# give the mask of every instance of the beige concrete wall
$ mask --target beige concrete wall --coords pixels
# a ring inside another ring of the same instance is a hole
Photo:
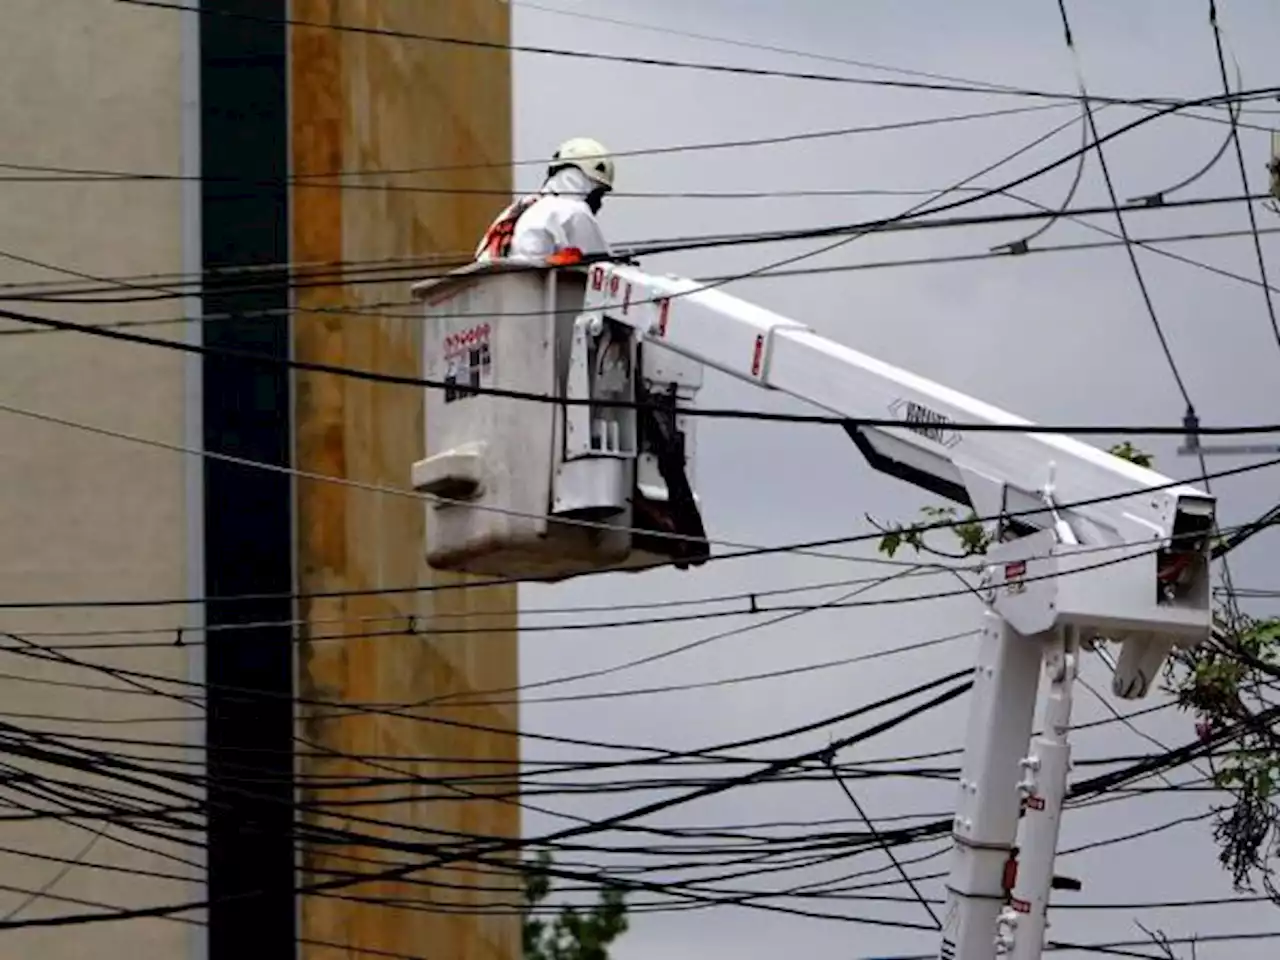
[[[184,456],[0,411],[0,602],[183,596],[188,592],[185,537]],[[176,172],[180,165],[180,15],[89,0],[5,0],[0,35],[0,163]],[[0,283],[68,282],[69,274],[13,259],[18,256],[74,272],[110,277],[181,271],[181,186],[174,182],[59,184],[3,181],[19,172],[0,168]],[[177,445],[183,442],[183,357],[179,353],[60,332],[14,333],[18,325],[5,322],[0,338],[0,404]],[[93,910],[89,902],[127,908],[198,898],[190,883],[78,866],[75,861],[182,876],[192,869],[163,855],[131,848],[120,840],[190,858],[193,854],[114,825],[96,837],[102,822],[10,821],[19,805],[58,809],[58,803],[33,798],[0,781],[0,919],[22,919]],[[0,651],[0,723],[57,734],[159,741],[179,746],[194,728],[190,722],[156,720],[194,715],[173,699],[141,695],[99,670],[40,660]],[[158,642],[156,649],[62,651],[77,660],[181,677],[188,675],[187,653],[171,645],[185,611],[174,608],[0,611],[0,631],[19,631],[34,645]],[[0,932],[0,959],[187,957],[192,935],[187,923],[157,919]],[[146,304],[78,306],[0,302],[1,306],[97,324],[180,315],[180,301]],[[42,784],[88,782],[129,793],[127,784],[44,764]],[[80,747],[181,760],[180,750],[87,740]],[[152,629],[162,632],[96,637],[47,634]],[[0,743],[0,764],[31,767]],[[182,336],[181,325],[146,328],[158,336]],[[22,890],[42,890],[45,896],[30,903]],[[68,799],[84,808],[90,799],[82,792]]]
[[[510,198],[476,190],[511,191],[510,54],[365,34],[296,28],[292,38],[293,162],[296,177],[345,170],[464,167],[391,178],[348,178],[347,184],[460,188],[464,193],[294,188],[293,259],[304,263],[468,256],[493,214]],[[312,639],[300,653],[300,683],[304,697],[362,703],[413,704],[453,692],[510,688],[517,682],[514,587],[384,595],[303,603],[313,637],[372,634],[343,640]],[[475,908],[511,897],[509,877],[439,869],[416,877],[424,883],[366,884],[343,893],[353,897],[397,899],[401,907],[309,896],[302,905],[304,937],[383,951],[463,960],[506,960],[519,955],[519,922],[511,913],[481,915]],[[305,740],[344,757],[299,763],[305,777],[511,775],[518,760],[515,706],[504,705],[409,710],[410,718],[375,715],[320,716],[310,710],[300,726]],[[422,557],[423,507],[419,500],[299,480],[299,567],[302,592],[377,589],[449,581],[426,570]],[[421,396],[416,389],[303,374],[297,380],[298,465],[302,470],[404,489],[423,445]],[[419,321],[408,301],[409,272],[395,282],[336,285],[299,291],[297,305],[307,311],[361,307],[371,312],[295,315],[295,348],[299,358],[421,377]],[[486,788],[510,792],[510,783],[452,789],[422,785],[382,790],[383,803],[354,808],[359,815],[405,825],[379,829],[335,815],[327,822],[420,844],[434,841],[433,829],[497,837],[519,835],[519,808],[514,802],[473,799]],[[297,19],[383,27],[410,32],[508,42],[510,9],[501,0],[437,3],[384,0],[294,0]],[[309,879],[325,879],[329,870],[377,870],[379,866],[343,858],[380,856],[368,847],[355,851],[308,852]],[[375,790],[308,792],[310,803],[379,799]],[[340,960],[347,952],[303,944],[304,957]],[[410,617],[417,617],[425,633],[407,634]],[[370,754],[385,758],[371,764],[350,758]],[[402,854],[383,854],[387,862],[413,861]],[[446,625],[469,633],[441,636]],[[433,717],[472,726],[442,726]],[[415,803],[392,802],[409,793]]]

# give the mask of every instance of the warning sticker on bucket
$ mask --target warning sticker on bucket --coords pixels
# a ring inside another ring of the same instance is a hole
[[[493,356],[490,324],[482,323],[446,334],[443,345],[445,393],[444,399],[447,404],[474,395],[477,387],[492,385],[493,376]]]

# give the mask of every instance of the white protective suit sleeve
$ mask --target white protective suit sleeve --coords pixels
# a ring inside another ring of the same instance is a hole
[[[514,259],[543,259],[559,250],[571,247],[580,250],[584,254],[610,254],[610,249],[596,218],[583,198],[594,187],[588,177],[576,168],[566,168],[559,171],[544,184],[535,201],[524,212],[515,225],[508,257]],[[486,247],[488,232],[475,253],[478,260],[491,259]],[[495,225],[509,214],[510,206],[496,220]]]

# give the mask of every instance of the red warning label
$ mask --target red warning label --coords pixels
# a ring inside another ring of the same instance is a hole
[[[1027,565],[1025,561],[1017,561],[1004,564],[1004,577],[1007,590],[1011,594],[1020,594],[1026,590],[1025,578],[1027,570]]]
[[[759,376],[761,372],[764,346],[764,335],[757,335],[755,342],[751,367],[751,376]]]
[[[451,357],[458,356],[489,342],[491,331],[490,324],[486,322],[463,330],[446,335],[443,346],[444,357]]]

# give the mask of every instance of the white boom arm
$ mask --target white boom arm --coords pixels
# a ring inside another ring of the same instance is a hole
[[[1062,565],[1105,570],[1104,577],[1114,581],[1126,567],[1143,567],[1149,591],[1138,605],[1099,614],[1098,633],[1110,639],[1195,644],[1208,634],[1207,543],[1214,521],[1215,499],[1209,494],[1071,438],[1040,432],[1028,421],[818,335],[804,325],[691,280],[651,275],[629,266],[608,264],[592,266],[584,303],[584,318],[599,315],[632,328],[640,338],[766,389],[784,392],[849,421],[901,419],[904,427],[849,427],[854,439],[873,467],[972,508],[982,517],[1010,516],[1009,533],[1048,531],[1059,546],[1077,549],[1057,551]],[[1143,676],[1126,676],[1115,692],[1123,697],[1144,696],[1152,675],[1144,669]],[[1026,428],[1026,432],[956,430],[957,423]],[[1148,558],[1150,562],[1114,563],[1125,554]],[[1066,614],[1076,626],[1082,625],[1079,614]],[[1061,561],[1068,553],[1084,559]]]
[[[792,320],[691,280],[651,275],[631,266],[599,263],[589,267],[583,313],[577,322],[584,337],[608,322],[632,329],[639,342],[651,342],[734,377],[802,399],[843,419],[901,419],[903,427],[846,427],[873,467],[966,505],[984,517],[1010,516],[999,527],[985,582],[989,617],[981,640],[954,833],[955,848],[940,955],[944,960],[987,960],[996,955],[1026,960],[1040,956],[1069,759],[1070,692],[1080,650],[1101,637],[1122,644],[1112,689],[1121,697],[1143,697],[1173,645],[1193,646],[1208,637],[1211,622],[1208,558],[1215,511],[1214,497],[1073,439],[1039,432],[1025,420],[827,339]],[[1050,681],[1044,729],[1027,756],[1042,664]],[[957,431],[955,424],[1008,425],[1025,431]],[[1021,864],[1014,846],[1022,819]]]

